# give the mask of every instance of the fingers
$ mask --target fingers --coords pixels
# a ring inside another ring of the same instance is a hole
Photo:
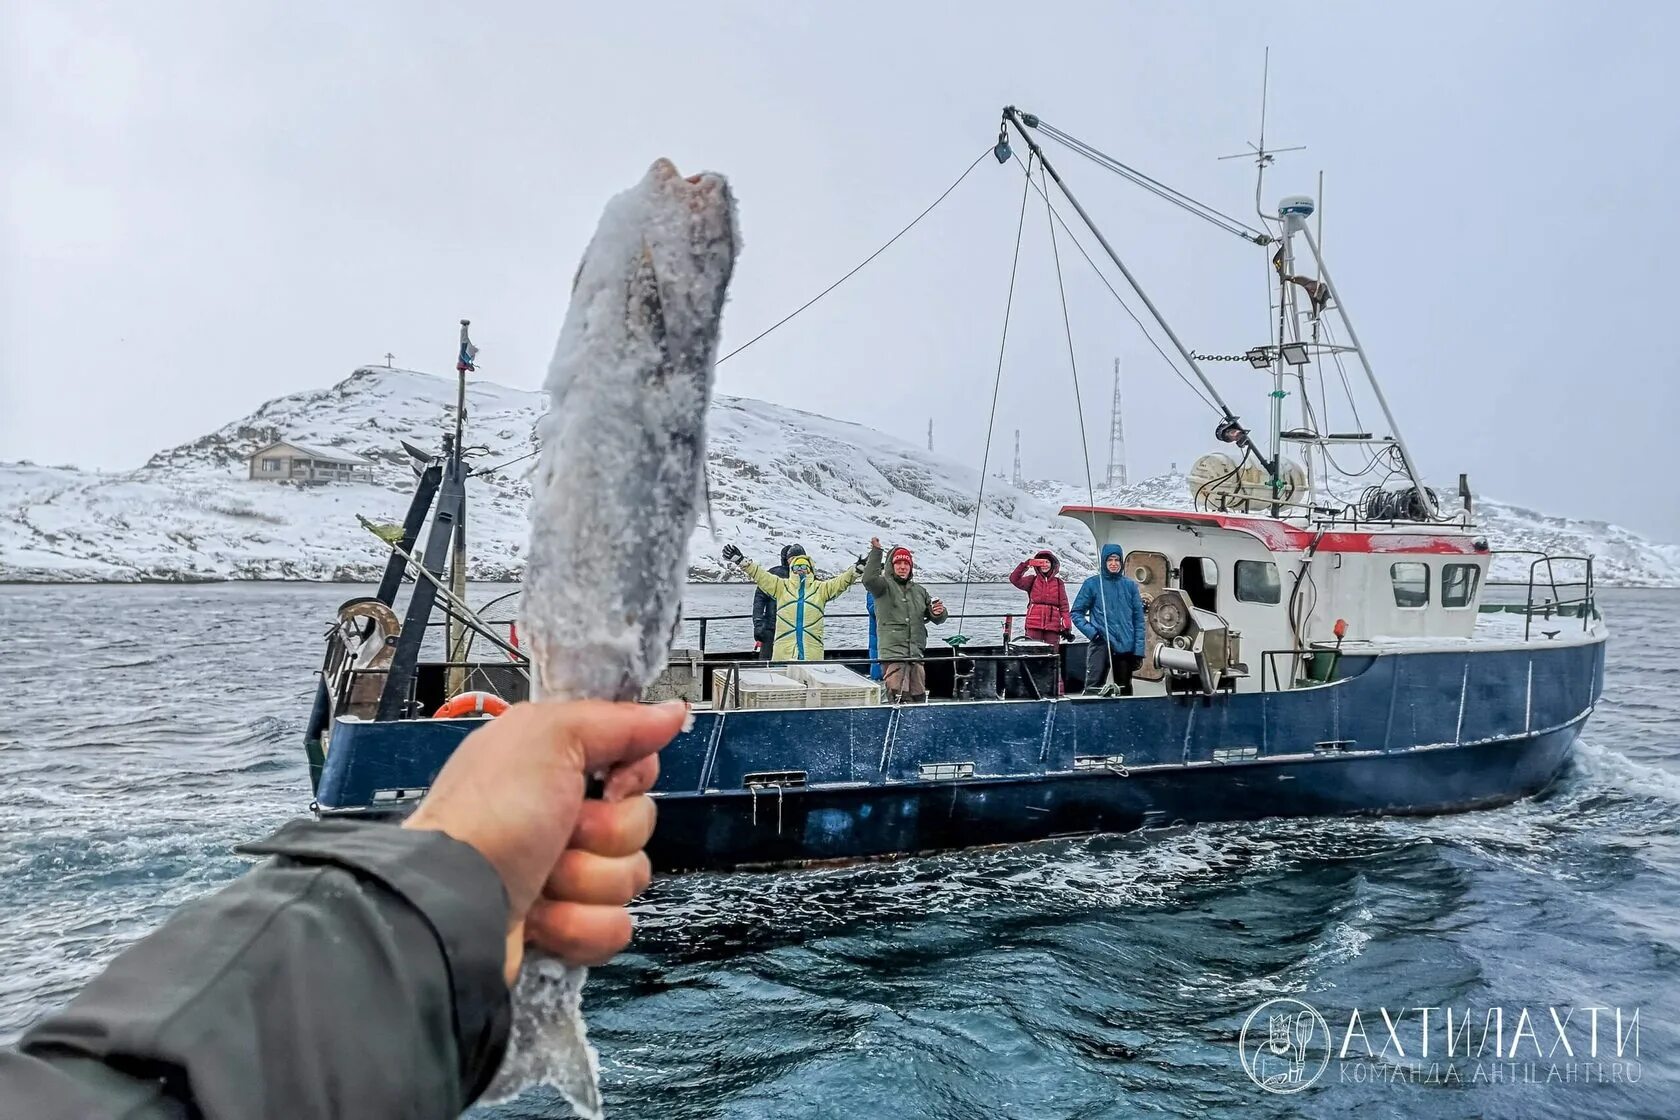
[[[651,878],[651,865],[645,853],[640,851],[621,857],[606,857],[578,849],[570,849],[562,855],[544,886],[544,895],[550,899],[597,905],[621,906],[630,902],[646,888]]]
[[[652,799],[643,793],[618,802],[588,800],[584,802],[569,846],[600,856],[614,858],[626,857],[641,851],[653,833],[656,817],[656,807]]]
[[[659,760],[657,755],[651,755],[636,761],[613,768],[606,777],[602,796],[602,800],[609,802],[619,802],[650,790],[657,780],[659,772]]]
[[[578,701],[535,702],[516,705],[495,722],[508,727],[521,726],[521,736],[533,742],[551,742],[576,753],[583,770],[593,773],[649,756],[667,744],[678,734],[687,718],[688,704],[677,700],[655,705],[626,702],[582,700]]]
[[[603,964],[628,945],[633,931],[633,923],[629,913],[620,906],[587,904],[567,901],[539,900],[531,910],[525,924],[525,939],[572,965],[589,966]]]

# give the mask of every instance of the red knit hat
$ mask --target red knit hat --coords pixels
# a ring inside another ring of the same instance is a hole
[[[911,551],[907,548],[901,546],[893,549],[890,555],[889,563],[896,563],[900,558],[913,563],[913,557]]]

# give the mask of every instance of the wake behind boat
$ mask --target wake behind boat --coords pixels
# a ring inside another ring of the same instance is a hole
[[[1012,637],[933,645],[921,652],[928,702],[896,703],[868,678],[868,650],[830,647],[820,661],[765,666],[749,648],[716,648],[702,619],[698,646],[676,650],[651,696],[683,695],[696,703],[694,725],[662,752],[659,828],[648,851],[659,869],[736,868],[853,859],[1205,821],[1332,814],[1449,812],[1498,805],[1543,791],[1560,773],[1603,688],[1605,628],[1595,606],[1591,557],[1500,553],[1477,528],[1466,482],[1451,513],[1418,474],[1308,224],[1313,200],[1289,196],[1260,230],[1218,215],[1238,237],[1268,253],[1276,272],[1273,337],[1238,357],[1273,376],[1267,438],[1255,439],[1213,384],[1074,197],[1038,142],[1046,136],[1106,166],[1119,163],[1032,115],[1006,108],[995,156],[1025,169],[1023,189],[1058,190],[1152,318],[1176,373],[1193,375],[1218,415],[1215,437],[1232,448],[1197,461],[1190,511],[1069,504],[1061,512],[1088,527],[1096,546],[1117,545],[1145,603],[1144,652],[1130,695],[1108,695],[1084,679],[1086,645],[1046,646]],[[436,458],[411,447],[420,482],[375,596],[346,603],[330,636],[307,740],[319,814],[397,817],[414,806],[458,742],[500,705],[529,695],[529,665],[507,626],[465,604],[467,467],[459,427]],[[1348,358],[1363,370],[1392,434],[1339,429],[1313,409],[1308,384]],[[1513,603],[1491,602],[1489,568],[1502,555],[1528,572]],[[1403,482],[1349,493],[1350,478],[1377,470]],[[1299,421],[1286,427],[1284,400],[1298,384]],[[394,610],[406,573],[416,579],[402,618]],[[436,630],[447,631],[439,656],[423,657]],[[1359,457],[1360,469],[1342,472],[1335,455]]]

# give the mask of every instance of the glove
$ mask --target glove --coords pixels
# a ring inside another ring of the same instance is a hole
[[[861,554],[856,558],[855,569],[860,575],[865,567],[867,560],[867,554]]]
[[[738,547],[733,544],[729,544],[724,547],[722,551],[723,560],[734,564],[738,564],[744,559],[744,553]]]
[[[1076,636],[1075,631],[1071,628],[1065,628],[1059,633],[1062,640],[1070,643],[1076,641]]]

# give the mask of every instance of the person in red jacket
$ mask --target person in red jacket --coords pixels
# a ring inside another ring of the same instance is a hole
[[[1012,585],[1028,593],[1028,607],[1024,628],[1024,637],[1058,646],[1066,633],[1072,630],[1072,620],[1065,584],[1058,575],[1059,561],[1051,550],[1042,550],[1015,568],[1010,578]]]

